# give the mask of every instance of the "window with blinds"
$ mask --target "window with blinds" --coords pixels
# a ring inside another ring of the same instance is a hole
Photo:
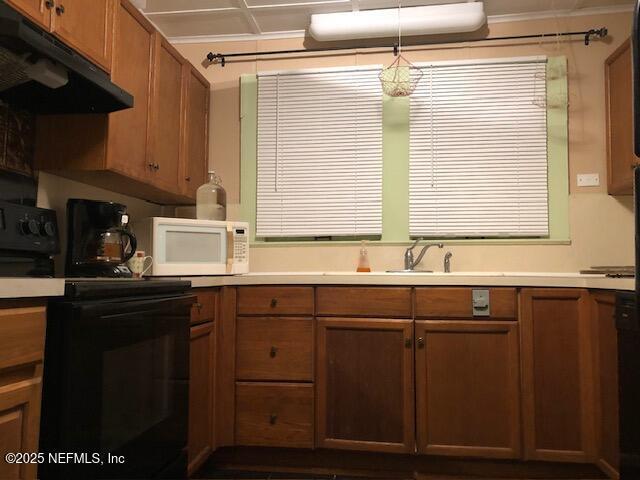
[[[546,58],[534,57],[500,61],[446,62],[419,65],[425,74],[410,102],[410,234],[414,236],[441,237],[548,237],[547,136],[546,107]]]
[[[380,67],[258,73],[258,132],[256,237],[370,236],[382,233],[382,95],[378,76]]]

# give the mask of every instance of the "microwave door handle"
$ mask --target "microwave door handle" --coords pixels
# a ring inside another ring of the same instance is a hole
[[[227,233],[227,248],[226,269],[227,273],[231,273],[233,264],[234,257],[235,243],[233,227],[229,226],[228,225],[226,235]]]

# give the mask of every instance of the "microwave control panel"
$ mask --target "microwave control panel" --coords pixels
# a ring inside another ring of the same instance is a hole
[[[233,258],[236,263],[248,263],[248,233],[247,228],[243,227],[233,227],[234,247]]]

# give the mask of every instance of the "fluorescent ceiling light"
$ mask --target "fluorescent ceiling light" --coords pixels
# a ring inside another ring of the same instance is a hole
[[[452,4],[402,8],[399,16],[398,9],[387,9],[321,14],[312,14],[309,32],[314,39],[321,41],[327,41],[389,37],[398,36],[399,20],[403,36],[439,34],[469,32],[477,30],[487,23],[482,1]]]

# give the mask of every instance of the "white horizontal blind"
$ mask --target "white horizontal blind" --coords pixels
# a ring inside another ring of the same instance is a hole
[[[546,98],[546,59],[537,57],[504,61],[444,62],[422,66],[424,75],[416,91],[411,97],[410,130],[410,235],[415,236],[442,237],[535,237],[548,236],[547,138],[546,109],[540,106]]]
[[[379,67],[323,70],[258,74],[258,142],[257,217],[256,236],[261,237],[294,237],[380,235],[382,230],[382,94],[378,77]]]

